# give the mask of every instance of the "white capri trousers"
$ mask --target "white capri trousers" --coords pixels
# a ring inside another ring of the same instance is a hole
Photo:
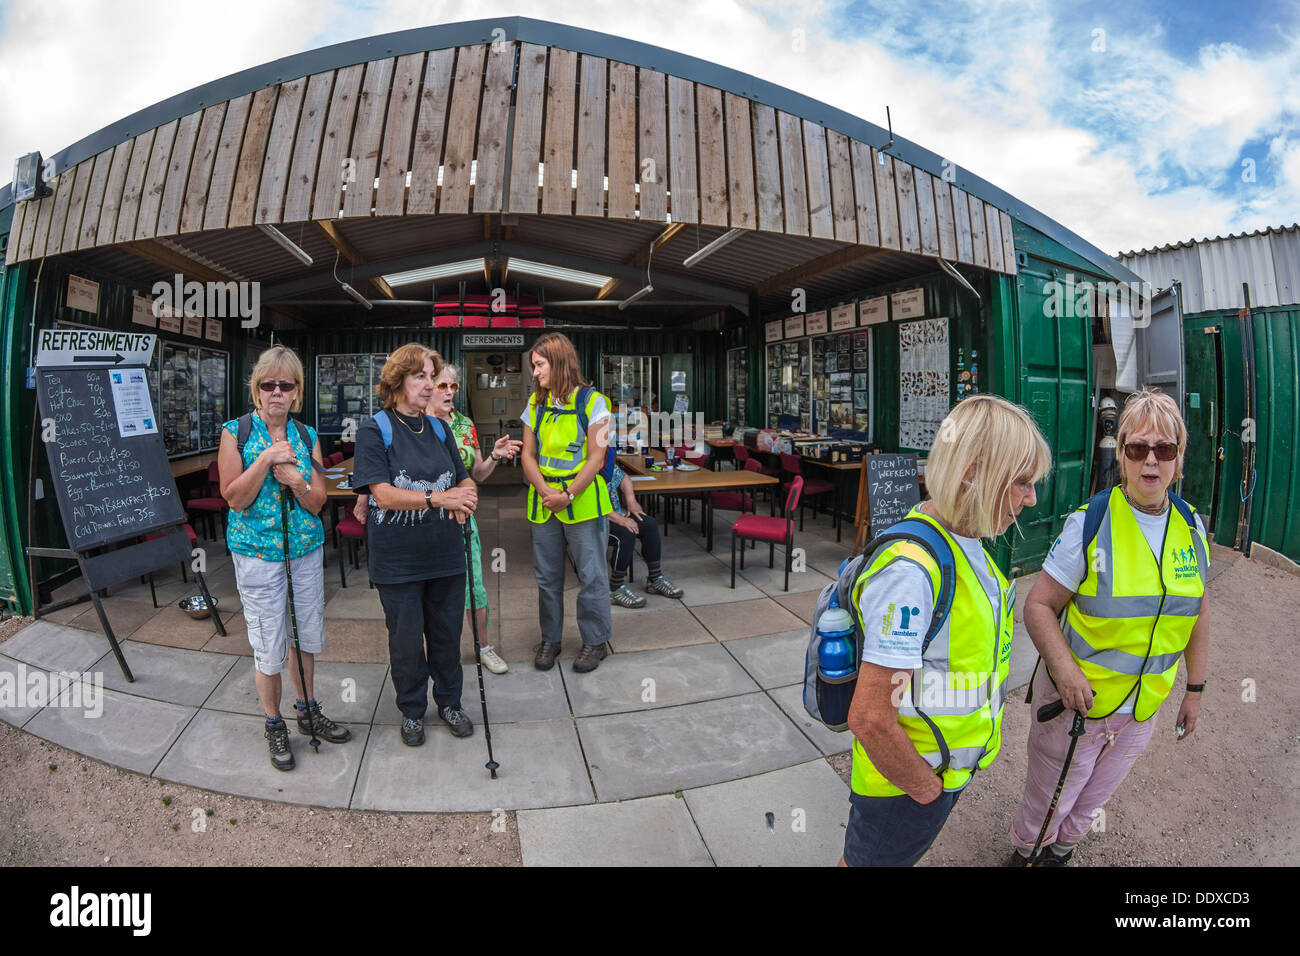
[[[288,592],[284,562],[270,561],[236,553],[232,555],[237,586],[247,627],[247,634],[257,671],[269,675],[279,674],[285,665],[292,640],[291,623],[287,598]],[[326,647],[323,619],[324,588],[323,546],[290,562],[299,642],[303,653],[319,654]]]

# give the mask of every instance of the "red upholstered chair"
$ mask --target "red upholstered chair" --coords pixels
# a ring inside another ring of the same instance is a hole
[[[327,466],[332,467],[336,466],[344,460],[344,453],[341,451],[337,451],[328,456]]]
[[[345,516],[339,519],[334,528],[337,540],[341,549],[342,539],[346,539],[350,558],[354,568],[359,568],[358,554],[360,545],[365,539],[365,528],[350,511]],[[346,560],[340,552],[339,559],[341,581],[342,587],[346,588]]]
[[[822,479],[804,479],[804,494],[800,504],[799,521],[799,530],[803,531],[803,510],[807,498],[835,494],[836,487],[832,482]],[[782,482],[782,490],[787,492],[794,477],[801,477],[801,459],[796,455],[781,452],[780,457],[782,469],[787,479]],[[834,512],[834,504],[831,505],[833,527],[838,519]],[[815,503],[815,516],[819,509]]]
[[[745,539],[763,540],[769,542],[769,567],[774,567],[774,547],[777,542],[785,545],[785,573],[784,590],[788,592],[789,577],[792,561],[794,525],[792,514],[794,509],[798,507],[803,486],[803,479],[797,476],[791,483],[785,509],[785,516],[781,518],[742,514],[732,527],[731,572],[731,588],[735,588],[736,556],[736,538],[742,539],[741,556],[741,569],[744,569],[744,550],[743,543]]]
[[[189,540],[191,551],[195,548],[197,541],[197,536],[193,528],[188,523],[182,526]],[[154,607],[158,609],[154,582],[153,571],[147,575],[151,593],[151,599]],[[152,540],[165,537],[172,532],[159,532],[145,535],[145,540]],[[183,582],[187,582],[186,562],[182,561],[180,566]]]
[[[748,447],[738,443],[734,448],[734,452],[738,467],[743,468],[747,467],[747,462],[752,460],[758,464],[758,471],[763,474],[778,478],[782,477],[781,472],[776,468],[764,465],[761,460],[754,456]]]
[[[753,489],[743,489],[736,491],[722,491],[713,493],[710,507],[714,510],[720,509],[738,511],[742,513],[749,512],[756,512],[756,495]],[[759,473],[761,467],[757,461],[751,458],[746,461],[744,470]]]
[[[192,515],[203,519],[206,523],[209,539],[216,540],[214,517],[221,516],[223,533],[225,525],[225,513],[228,506],[224,498],[220,497],[220,481],[218,463],[214,460],[209,466],[207,478],[202,491],[199,496],[186,500],[184,504],[185,510]]]

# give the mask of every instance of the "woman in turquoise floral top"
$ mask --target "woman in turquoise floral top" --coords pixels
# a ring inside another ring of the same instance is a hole
[[[300,734],[311,734],[338,744],[351,738],[350,731],[325,718],[313,695],[314,658],[324,649],[323,527],[319,515],[328,495],[323,479],[313,483],[313,460],[320,461],[320,448],[314,430],[306,426],[307,441],[288,414],[301,409],[304,378],[302,363],[292,350],[278,345],[262,352],[251,374],[249,388],[253,406],[245,444],[239,449],[239,420],[224,422],[218,456],[221,495],[230,507],[226,537],[255,665],[255,684],[266,715],[265,734],[273,767],[290,771],[294,765],[285,723],[280,714],[281,672],[287,662],[290,632],[285,563],[285,540],[287,535],[298,635],[302,653],[302,677],[297,666],[288,668],[297,693],[297,721]],[[285,495],[291,496],[286,529],[282,501]]]

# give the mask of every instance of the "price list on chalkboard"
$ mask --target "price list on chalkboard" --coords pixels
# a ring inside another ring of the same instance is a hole
[[[871,533],[876,536],[904,517],[920,500],[917,461],[917,456],[913,454],[881,454],[865,456],[867,490]]]
[[[123,371],[110,369],[60,369],[40,370],[38,400],[51,476],[70,549],[79,552],[183,522],[185,518],[163,447],[158,439],[144,379],[135,390],[124,388]],[[118,407],[117,396],[130,397],[130,406]]]

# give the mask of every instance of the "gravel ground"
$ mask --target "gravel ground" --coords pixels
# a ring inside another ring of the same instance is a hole
[[[1300,805],[1293,796],[1300,773],[1300,692],[1295,683],[1294,648],[1300,612],[1300,578],[1241,559],[1210,583],[1212,634],[1208,685],[1196,734],[1176,744],[1172,729],[1180,686],[1159,714],[1157,735],[1106,808],[1106,830],[1088,835],[1074,860],[1082,866],[1235,866],[1291,864],[1300,839]],[[521,861],[515,814],[404,814],[310,809],[175,786],[102,764],[0,723],[0,820],[0,863],[7,865],[191,865],[198,864],[519,865]],[[1011,852],[1005,835],[1021,797],[1029,716],[1022,689],[1011,694],[1006,707],[1003,752],[993,766],[977,775],[922,865],[1000,865]],[[847,782],[850,761],[845,753],[828,759]],[[0,621],[0,641],[29,621]]]

